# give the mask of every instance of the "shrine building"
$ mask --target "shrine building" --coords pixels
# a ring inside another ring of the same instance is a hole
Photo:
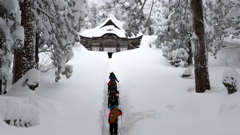
[[[80,42],[86,49],[93,51],[100,51],[113,52],[117,52],[134,49],[139,47],[142,38],[142,34],[140,34],[134,37],[126,37],[125,34],[125,30],[121,27],[123,27],[123,23],[118,20],[112,15],[110,15],[108,19],[107,19],[101,24],[93,29],[86,30],[79,34],[81,39]]]

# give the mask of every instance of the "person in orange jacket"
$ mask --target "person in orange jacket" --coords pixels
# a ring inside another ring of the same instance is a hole
[[[117,135],[118,131],[118,118],[121,114],[122,116],[122,111],[119,109],[117,105],[115,105],[110,108],[110,112],[108,116],[108,120],[109,124],[110,135]]]

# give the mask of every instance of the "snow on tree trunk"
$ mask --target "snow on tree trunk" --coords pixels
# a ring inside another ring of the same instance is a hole
[[[193,56],[192,51],[192,46],[191,48],[192,45],[190,41],[188,43],[187,41],[189,51],[189,55],[187,59],[187,62],[188,66],[194,65],[193,64],[193,59],[192,61]]]
[[[0,71],[1,69],[0,76],[0,95],[1,95],[5,93],[6,93],[7,85],[7,80],[6,75],[7,77],[6,73],[7,75],[6,71],[4,74],[4,71],[2,71],[4,67],[4,65],[6,65],[6,55],[7,51],[6,42],[6,37],[3,35],[5,35],[3,30],[0,27]],[[3,10],[3,8],[0,4],[1,11],[0,9],[0,18],[5,19],[6,19],[6,10]],[[1,26],[1,22],[0,24]],[[5,64],[4,63],[5,61]]]
[[[191,5],[193,13],[193,28],[195,37],[196,37],[194,41],[194,58],[195,76],[196,93],[202,93],[206,91],[204,90],[210,89],[210,85],[208,71],[206,53],[207,53],[205,44],[204,29],[203,13],[202,8],[202,0],[191,0]]]
[[[24,46],[24,47],[15,50],[14,53],[14,59],[13,78],[13,85],[18,80],[29,70],[33,68],[35,68],[35,27],[35,17],[33,11],[34,5],[34,1],[32,0],[24,0],[24,1],[20,3],[20,8],[22,12],[22,19],[21,23],[24,28],[25,33]]]

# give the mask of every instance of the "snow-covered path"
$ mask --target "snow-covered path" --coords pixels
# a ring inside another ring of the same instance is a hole
[[[107,78],[103,81],[105,82],[104,85],[104,96],[103,94],[104,102],[102,108],[102,118],[103,122],[102,135],[108,135],[109,133],[108,115],[108,114],[110,110],[107,106],[108,102],[108,96],[107,91],[108,87],[107,84],[109,80],[109,78]],[[119,68],[116,60],[115,62],[113,59],[109,59],[108,62],[107,67],[106,65],[107,74],[108,76],[110,72],[114,72],[117,77]],[[125,135],[127,134],[123,131],[122,126],[122,116],[120,116],[118,124],[119,129],[118,132],[119,135]],[[121,95],[118,96],[120,96],[119,99],[119,105],[120,109],[122,107],[121,100]],[[121,91],[120,87],[120,83],[118,83],[118,90]],[[113,55],[116,54],[115,52]],[[125,111],[123,110],[122,110],[123,112]]]

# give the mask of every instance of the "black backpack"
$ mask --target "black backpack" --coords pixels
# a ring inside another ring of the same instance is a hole
[[[118,105],[118,97],[114,94],[116,93],[109,93],[108,102],[108,106],[109,108],[115,105]]]

